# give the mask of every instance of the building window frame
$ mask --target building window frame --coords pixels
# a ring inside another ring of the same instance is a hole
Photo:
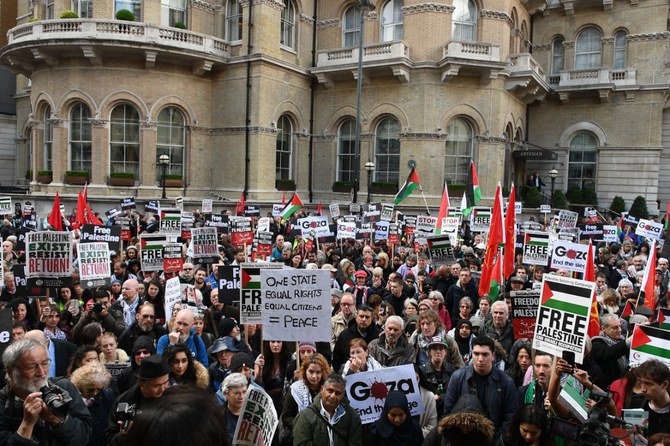
[[[45,3],[45,19],[48,20],[52,20],[56,18],[55,13],[55,0],[46,0]]]
[[[125,172],[134,173],[137,180],[139,177],[139,172],[141,157],[140,115],[136,108],[130,103],[122,103],[115,106],[110,113],[110,142],[109,169],[110,173]]]
[[[474,128],[468,120],[462,117],[455,117],[450,120],[447,126],[447,139],[445,143],[444,162],[444,177],[447,184],[464,185],[467,181],[470,165],[470,161],[474,159],[474,149],[475,145]]]
[[[597,155],[598,139],[596,135],[589,131],[581,130],[574,135],[570,141],[568,159],[568,171],[567,186],[568,190],[577,189],[583,190],[587,188],[593,188],[595,191],[597,170]]]
[[[581,30],[577,36],[575,44],[575,69],[587,69],[600,68],[602,65],[602,33],[597,27],[590,26]]]
[[[477,41],[477,22],[478,12],[476,4],[473,0],[454,0],[453,4],[455,8],[452,14],[452,40],[471,42]]]
[[[624,30],[618,30],[614,35],[612,68],[616,70],[621,70],[626,68],[627,62],[627,32]]]
[[[551,74],[555,75],[559,73],[564,70],[564,57],[565,53],[564,44],[564,36],[557,36],[552,42],[552,55]]]
[[[402,10],[403,4],[403,0],[388,0],[382,7],[380,18],[381,28],[381,39],[383,42],[394,41],[401,41],[404,37],[404,29],[403,14]]]
[[[342,41],[345,48],[358,46],[360,37],[360,26],[361,8],[357,5],[351,5],[344,13],[342,21]]]
[[[282,114],[277,122],[276,154],[275,161],[275,180],[290,180],[294,179],[293,172],[293,159],[295,147],[294,123],[287,114]]]
[[[76,12],[80,18],[93,18],[93,0],[72,0],[72,10]]]
[[[338,129],[337,154],[337,171],[336,181],[343,182],[349,182],[353,183],[355,180],[356,168],[355,164],[356,126],[355,118],[346,118],[341,124]]]
[[[188,23],[187,9],[188,10],[188,0],[161,0],[161,24],[164,26],[174,27],[176,23],[182,22],[186,27]]]
[[[129,10],[133,13],[135,17],[135,21],[142,21],[142,0],[115,0],[115,14],[120,10],[124,9]]]
[[[389,115],[380,120],[375,129],[375,145],[374,149],[375,157],[375,162],[374,181],[386,183],[399,183],[399,178],[401,145],[400,140],[400,123],[395,116]]]
[[[44,110],[43,117],[43,161],[42,165],[44,170],[52,171],[53,165],[53,128],[51,118],[52,111],[51,110],[51,106],[47,105]]]
[[[283,0],[284,6],[281,15],[280,38],[280,45],[285,48],[294,50],[296,46],[296,8],[293,0]]]
[[[226,41],[233,44],[239,44],[242,40],[242,22],[243,24],[242,7],[239,0],[228,0],[226,5],[225,30]]]
[[[157,119],[156,163],[161,155],[167,155],[170,159],[165,175],[178,175],[184,178],[184,163],[186,152],[186,121],[184,113],[179,109],[175,107],[165,107],[159,113]],[[160,180],[160,176],[162,172],[157,172],[157,180]]]
[[[90,108],[82,102],[77,102],[70,108],[69,127],[69,148],[68,165],[70,170],[91,172],[92,168],[92,126],[90,121],[91,115]]]

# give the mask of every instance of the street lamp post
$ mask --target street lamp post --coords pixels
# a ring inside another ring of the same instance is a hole
[[[369,160],[365,163],[365,169],[367,172],[367,203],[370,203],[371,199],[371,190],[370,192],[371,186],[371,177],[373,172],[375,168],[375,163]]]
[[[555,167],[551,167],[553,168],[548,172],[548,174],[551,180],[551,186],[550,205],[554,206],[553,205],[553,196],[555,185],[555,181],[558,175],[558,170],[555,169]]]
[[[158,159],[158,163],[161,165],[162,171],[162,176],[161,174],[162,182],[162,199],[166,199],[166,174],[168,166],[170,161],[170,157],[166,154],[162,154]]]
[[[360,20],[358,49],[357,84],[356,124],[355,135],[355,154],[354,167],[355,171],[354,184],[354,190],[352,202],[356,204],[360,182],[360,158],[361,118],[362,76],[362,70],[364,46],[364,19],[366,11],[372,11],[376,7],[368,0],[359,0],[360,10]]]

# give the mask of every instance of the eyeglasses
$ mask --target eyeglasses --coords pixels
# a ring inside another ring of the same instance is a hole
[[[144,319],[154,319],[157,317],[154,315],[150,315],[144,314],[146,315],[142,315],[140,316]]]
[[[24,366],[21,366],[20,369],[24,372],[28,373],[35,372],[37,371],[38,367],[44,370],[48,371],[51,361],[52,360],[48,359],[39,363],[35,363]]]
[[[440,298],[434,297],[430,297],[429,300],[438,301],[439,299]]]
[[[135,352],[135,356],[144,355],[150,355],[150,354],[148,350],[139,350]]]
[[[340,306],[345,307],[351,307],[355,305],[352,303],[346,303],[340,302]]]

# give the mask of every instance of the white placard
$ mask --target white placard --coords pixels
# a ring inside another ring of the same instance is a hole
[[[640,219],[636,227],[635,234],[641,236],[651,239],[658,240],[663,232],[663,224],[652,221],[653,220]]]
[[[563,269],[576,272],[584,272],[586,264],[588,249],[588,245],[573,243],[562,241],[556,241],[553,245],[551,253],[551,268],[558,269]]]
[[[203,199],[202,201],[202,205],[201,205],[203,214],[204,213],[212,213],[213,209],[213,200],[211,199]]]
[[[330,235],[328,218],[324,216],[315,216],[299,219],[297,221],[297,225],[300,229],[303,237],[310,235],[311,232],[314,231],[317,237],[324,237]]]
[[[172,309],[176,302],[180,302],[181,298],[181,291],[180,282],[178,277],[174,277],[169,279],[165,283],[165,310],[166,322],[170,322],[172,315]]]
[[[329,209],[331,218],[335,219],[341,215],[340,212],[340,208],[339,203],[333,203],[329,205]]]
[[[340,219],[337,223],[337,239],[343,239],[348,238],[355,239],[357,232],[357,226],[355,222],[350,222]]]

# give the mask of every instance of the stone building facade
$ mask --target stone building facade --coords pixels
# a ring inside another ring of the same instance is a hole
[[[244,189],[252,201],[275,202],[283,189],[296,189],[305,201],[348,201],[353,181],[360,180],[359,202],[370,189],[374,201],[389,201],[407,176],[410,165],[416,165],[427,201],[436,206],[445,179],[454,197],[461,195],[471,157],[475,162],[485,197],[492,194],[497,182],[523,184],[528,174],[537,171],[547,184],[549,169],[557,169],[556,189],[595,188],[602,206],[618,194],[630,201],[640,193],[650,201],[670,199],[670,182],[661,175],[670,158],[664,146],[670,146],[670,118],[664,113],[668,88],[668,1],[653,0],[371,0],[373,10],[351,0],[19,0],[18,25],[9,32],[8,44],[0,50],[0,60],[20,76],[17,85],[18,169],[31,170],[33,191],[73,193],[80,189],[73,172],[87,172],[90,194],[108,196],[157,197],[163,172],[176,184],[175,194],[198,200],[213,192],[235,200]],[[360,19],[364,19],[359,157],[355,155]],[[120,8],[133,11],[134,21],[115,20]],[[65,9],[76,9],[79,19],[59,19]],[[415,193],[406,204],[421,206],[423,198]],[[160,154],[169,156],[169,165],[159,163]]]

